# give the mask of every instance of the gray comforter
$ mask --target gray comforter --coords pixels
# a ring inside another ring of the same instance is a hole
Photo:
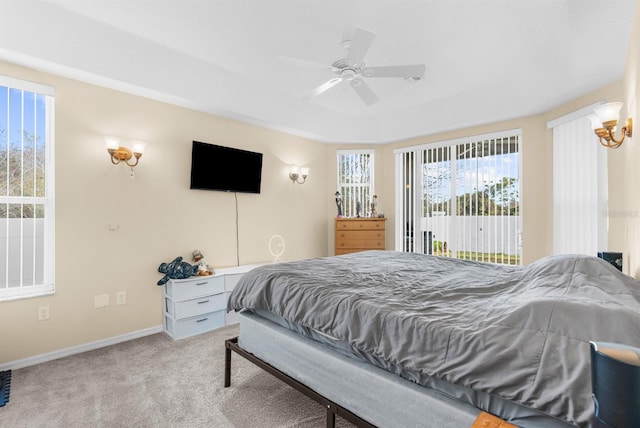
[[[401,252],[368,251],[340,256],[261,266],[244,275],[228,299],[228,310],[247,308],[269,310],[288,320],[314,329],[345,342],[405,373],[423,374],[504,398],[581,426],[588,425],[593,413],[591,394],[589,341],[616,342],[638,347],[640,343],[640,284],[598,258],[578,255],[547,257],[524,267],[502,266]]]

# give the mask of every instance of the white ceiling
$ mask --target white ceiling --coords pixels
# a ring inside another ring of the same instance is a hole
[[[0,59],[145,96],[327,142],[382,143],[540,113],[621,78],[625,64],[632,20],[637,0],[301,0],[28,0],[0,0]],[[369,78],[365,79],[381,101],[367,107],[345,81],[317,97],[305,99],[303,95],[336,75],[325,69],[301,66],[281,57],[298,59],[328,66],[347,54],[342,44],[358,26],[377,34],[363,61],[369,66],[426,64],[423,81],[413,82],[399,78]]]

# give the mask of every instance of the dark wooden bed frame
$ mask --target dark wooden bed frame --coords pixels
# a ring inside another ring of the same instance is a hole
[[[229,387],[231,383],[231,359],[232,351],[238,354],[262,369],[276,377],[326,408],[326,428],[335,428],[335,417],[338,415],[359,427],[368,428],[375,428],[375,426],[341,406],[332,401],[308,387],[257,357],[251,353],[245,350],[238,345],[238,337],[225,340],[225,368],[224,387]]]

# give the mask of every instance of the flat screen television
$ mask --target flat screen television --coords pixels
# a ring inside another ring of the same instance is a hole
[[[190,189],[251,193],[260,193],[261,189],[262,159],[264,154],[255,152],[200,142],[193,140]]]

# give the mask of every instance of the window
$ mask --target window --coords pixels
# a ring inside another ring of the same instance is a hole
[[[54,257],[53,136],[54,92],[52,88],[11,78],[0,76],[0,300],[5,300],[46,294],[54,292]]]
[[[348,217],[368,216],[370,212],[370,205],[374,192],[374,154],[373,150],[339,150],[337,154],[338,188],[342,198],[343,216]]]
[[[588,116],[593,112],[594,104],[556,119],[547,124],[548,128],[553,130],[553,254],[578,253],[595,256],[597,252],[607,248],[607,149],[600,144],[592,129]]]
[[[501,264],[520,264],[520,160],[519,151],[521,130],[506,132],[395,150],[396,189],[396,250],[429,254]]]

